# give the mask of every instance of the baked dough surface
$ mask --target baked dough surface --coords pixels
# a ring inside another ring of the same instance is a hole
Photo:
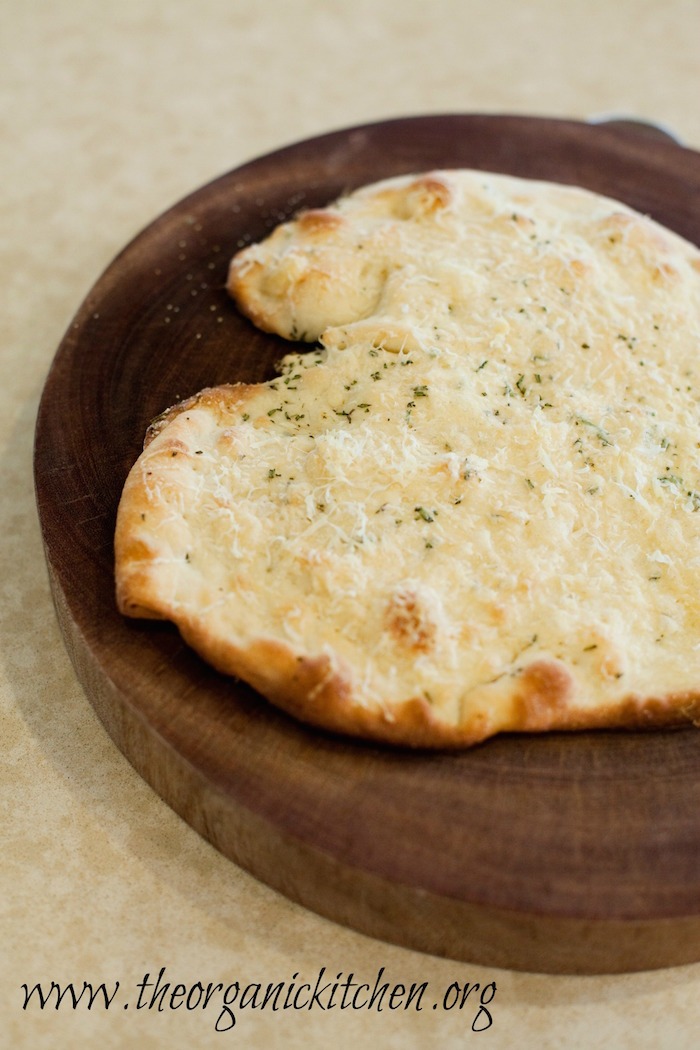
[[[117,604],[125,615],[172,619],[187,642],[219,670],[240,677],[297,718],[334,730],[411,746],[468,746],[499,732],[677,724],[700,716],[700,432],[700,251],[617,202],[577,189],[480,172],[450,171],[383,182],[285,225],[232,260],[229,287],[241,309],[261,328],[319,344],[286,357],[274,382],[209,389],[176,406],[154,425],[124,487],[116,529]]]

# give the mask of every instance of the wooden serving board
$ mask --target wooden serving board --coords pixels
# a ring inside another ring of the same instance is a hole
[[[169,210],[122,252],[89,294],[61,344],[46,383],[37,423],[35,461],[36,491],[53,594],[65,641],[88,696],[113,739],[145,779],[186,821],[231,859],[283,893],[322,915],[389,942],[486,965],[549,972],[615,972],[700,961],[700,734],[696,730],[501,737],[463,753],[407,753],[337,738],[295,723],[243,685],[214,673],[189,650],[171,625],[125,621],[114,608],[112,540],[116,508],[127,471],[137,457],[148,421],[178,399],[220,382],[268,380],[289,344],[257,331],[238,314],[224,291],[228,260],[238,247],[260,237],[301,207],[323,205],[350,188],[391,175],[440,167],[471,167],[579,184],[622,200],[700,243],[700,155],[670,143],[600,126],[530,118],[448,115],[398,120],[329,134],[256,160],[208,185]]]

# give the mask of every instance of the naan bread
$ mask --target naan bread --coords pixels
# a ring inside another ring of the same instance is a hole
[[[188,643],[222,672],[239,676],[283,709],[310,723],[346,733],[413,746],[467,746],[499,732],[679,724],[700,718],[700,433],[700,254],[696,248],[622,205],[582,190],[478,172],[440,172],[378,184],[285,225],[232,261],[230,288],[241,308],[260,326],[291,338],[322,339],[322,346],[287,355],[274,382],[209,389],[170,410],[148,433],[145,449],[126,481],[116,531],[117,596],[123,614],[173,620]]]

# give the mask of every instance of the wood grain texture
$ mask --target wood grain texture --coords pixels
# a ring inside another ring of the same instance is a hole
[[[257,331],[239,315],[223,289],[230,255],[303,207],[324,205],[344,191],[387,176],[439,167],[471,167],[576,184],[620,199],[700,244],[700,155],[665,141],[572,122],[512,117],[447,115],[398,120],[329,134],[261,158],[209,184],[164,214],[122,252],[90,292],[57,352],[44,390],[36,430],[35,483],[50,579],[63,636],[85,691],[113,739],[145,779],[183,818],[237,864],[309,909],[371,935],[428,952],[490,965],[548,972],[619,972],[673,965],[700,960],[700,735],[696,730],[501,737],[462,754],[404,752],[353,742],[296,724],[244,686],[207,668],[167,624],[126,621],[114,603],[112,541],[117,504],[128,469],[137,457],[148,422],[178,399],[220,382],[269,380],[288,343]]]

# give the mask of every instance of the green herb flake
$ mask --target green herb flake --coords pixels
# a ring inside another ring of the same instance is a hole
[[[601,426],[582,416],[575,416],[576,424],[580,423],[592,429],[596,434],[596,435],[604,446],[611,446],[613,443],[610,437]]]

